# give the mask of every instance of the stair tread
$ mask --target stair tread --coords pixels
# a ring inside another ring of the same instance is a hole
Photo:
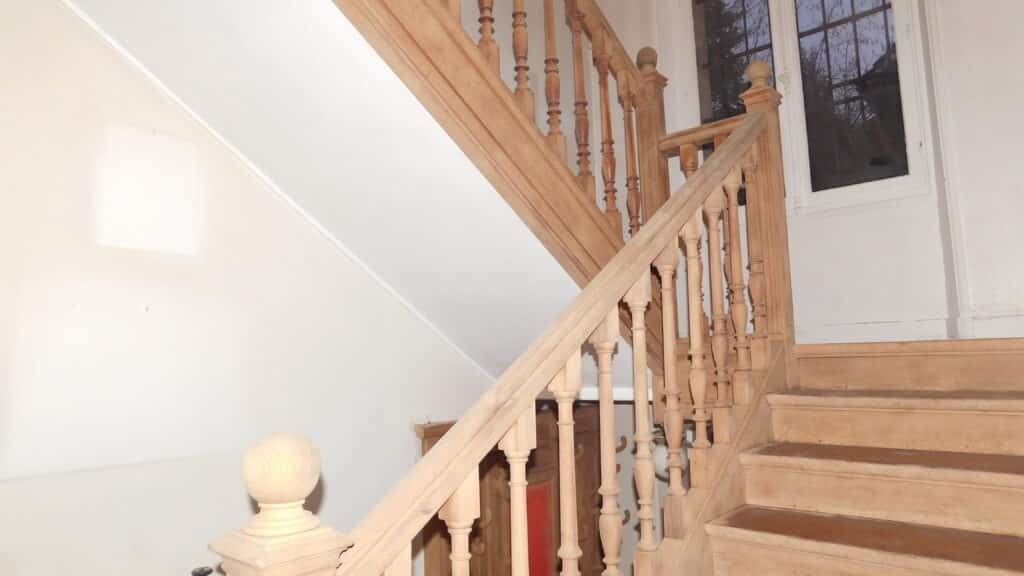
[[[875,390],[868,389],[858,390],[844,389],[840,390],[822,389],[802,389],[772,395],[780,396],[829,397],[853,397],[902,398],[937,399],[1000,399],[1015,400],[1024,399],[1024,391],[1012,390],[914,390],[895,389]]]
[[[812,406],[845,408],[850,407],[904,409],[975,410],[988,412],[995,411],[1011,412],[1015,413],[1024,411],[1024,391],[1008,390],[809,390],[805,389],[767,395],[768,403],[774,406]]]
[[[714,522],[715,526],[768,534],[809,541],[871,550],[885,553],[919,557],[1008,571],[1024,572],[1024,538],[906,523],[769,508],[745,506]]]
[[[788,443],[774,443],[749,451],[752,455],[848,462],[895,466],[913,466],[927,468],[1015,475],[1024,476],[1024,456],[1011,455],[900,449],[822,444]]]

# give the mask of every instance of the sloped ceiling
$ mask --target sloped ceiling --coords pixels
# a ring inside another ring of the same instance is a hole
[[[489,373],[497,376],[555,317],[579,289],[459,149],[329,0],[286,2],[227,0],[77,0],[73,3],[212,128],[249,159],[330,234],[348,247],[415,309]],[[392,341],[379,343],[401,352],[402,334],[395,334]]]

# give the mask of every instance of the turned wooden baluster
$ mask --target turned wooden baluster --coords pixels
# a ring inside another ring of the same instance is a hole
[[[412,576],[412,553],[410,544],[403,549],[382,576]]]
[[[749,266],[748,290],[753,310],[753,320],[754,330],[750,340],[752,367],[759,369],[763,369],[767,360],[768,332],[767,333],[768,322],[767,283],[765,273],[764,244],[758,239],[762,238],[762,219],[748,209],[747,220],[747,242]],[[746,192],[748,200],[757,194],[758,150],[755,144],[743,162],[743,171],[746,183]]]
[[[555,17],[554,0],[545,0],[545,46],[546,50],[545,59],[545,90],[548,107],[548,142],[557,155],[565,162],[567,157],[567,145],[561,122],[561,83],[559,69],[559,60],[557,50],[556,22]]]
[[[730,221],[726,215],[723,219],[722,247],[723,259],[725,263],[724,268],[727,292],[733,283],[730,264],[731,260],[730,256],[732,247]],[[736,337],[733,325],[731,320],[727,323],[728,345],[730,353],[735,349],[736,341]],[[715,137],[714,144],[715,149],[721,148],[728,136],[728,133]],[[731,381],[731,374],[736,366],[731,365],[728,367]],[[726,302],[731,305],[731,300],[727,295]],[[726,210],[728,207],[728,198],[726,198]],[[727,315],[731,314],[727,310]]]
[[[578,178],[588,201],[596,203],[596,185],[595,178],[592,172],[589,137],[590,125],[585,80],[583,34],[583,14],[577,9],[575,0],[566,0],[566,18],[572,34],[573,69],[574,87],[574,133],[577,146],[577,156]]]
[[[705,487],[707,480],[708,452],[711,445],[708,439],[707,428],[709,417],[706,406],[707,400],[707,375],[705,365],[705,324],[702,299],[702,266],[699,248],[703,230],[703,220],[699,212],[683,227],[682,236],[686,259],[688,317],[691,367],[689,378],[690,390],[694,407],[695,439],[689,453],[691,488]],[[680,160],[685,173],[687,164],[696,162],[696,150],[692,147],[683,146],[680,150]]]
[[[627,211],[629,219],[629,231],[631,236],[635,235],[641,224],[641,201],[636,142],[635,117],[635,109],[636,97],[626,72],[622,71],[617,76],[617,82],[619,101],[623,109],[626,156],[626,164],[627,176],[626,180],[627,196]]]
[[[715,442],[727,443],[731,441],[732,432],[731,413],[732,396],[728,371],[729,337],[728,331],[729,319],[725,309],[725,288],[723,280],[724,267],[723,262],[721,224],[727,201],[724,189],[718,188],[708,197],[703,209],[707,224],[712,317],[712,355],[715,371],[716,402],[713,411]]]
[[[740,168],[734,168],[726,179],[724,185],[728,199],[727,219],[731,250],[727,269],[731,270],[729,277],[730,312],[735,338],[734,342],[737,356],[736,367],[732,377],[732,385],[735,401],[739,404],[748,404],[751,399],[751,371],[752,367],[749,338],[747,333],[748,310],[746,301],[739,213],[739,192],[743,181]]]
[[[599,523],[600,538],[603,550],[604,576],[621,576],[621,571],[619,567],[622,541],[622,516],[618,501],[620,491],[617,478],[615,417],[614,411],[612,363],[619,335],[619,321],[618,308],[613,308],[608,314],[605,320],[590,337],[589,341],[594,348],[598,369],[601,484],[599,490],[602,502]]]
[[[617,205],[617,195],[615,179],[616,165],[612,127],[609,84],[610,64],[610,56],[607,49],[606,32],[602,29],[594,33],[592,40],[594,56],[594,61],[598,71],[601,116],[602,138],[602,174],[604,185],[605,212],[612,227],[621,237],[622,233],[622,217]]]
[[[560,526],[561,532],[561,542],[557,553],[561,561],[561,576],[576,576],[580,575],[579,558],[583,555],[579,545],[576,482],[576,461],[574,427],[573,404],[581,388],[581,356],[577,353],[571,357],[564,370],[553,379],[548,388],[555,398],[558,406]]]
[[[698,148],[694,145],[688,144],[680,147],[680,153],[679,160],[682,171],[687,179],[691,178],[695,173],[698,167]],[[701,333],[705,336],[706,340],[710,340],[711,330],[711,322],[706,312],[703,307],[699,310],[700,316]],[[710,349],[704,349],[704,366],[711,365],[713,362]],[[703,249],[702,245],[698,242],[697,255],[698,260],[702,261],[700,253]],[[704,301],[703,285],[701,284],[700,302]],[[709,386],[708,393],[710,394],[714,392],[714,388]]]
[[[500,75],[500,52],[499,47],[494,35],[494,21],[493,8],[494,0],[478,0],[479,12],[480,38],[478,42],[478,47],[485,60],[492,68],[496,74]]]
[[[471,555],[469,543],[470,534],[475,520],[480,517],[479,472],[475,466],[472,471],[466,478],[455,492],[441,508],[438,513],[439,518],[446,523],[451,539],[451,576],[469,576]]]
[[[654,494],[655,472],[652,447],[653,436],[650,415],[649,388],[648,384],[645,312],[651,301],[651,279],[648,271],[638,281],[623,298],[630,310],[632,334],[635,433],[634,478],[637,496],[640,536],[634,560],[634,576],[647,576],[653,574],[653,562],[657,547],[654,531]]]
[[[526,467],[531,451],[536,448],[536,412],[532,405],[517,421],[505,435],[499,444],[499,448],[504,452],[510,468],[511,559],[512,563],[512,576],[528,576],[529,572],[527,513],[527,503],[526,496],[527,490]]]
[[[663,335],[663,356],[665,360],[664,381],[665,400],[664,427],[667,445],[669,480],[664,513],[665,534],[680,534],[682,529],[682,497],[687,493],[683,481],[683,465],[682,452],[684,429],[684,417],[680,406],[681,396],[676,368],[672,359],[676,359],[676,344],[678,337],[676,305],[676,273],[679,266],[680,256],[677,243],[673,242],[658,257],[654,263],[660,277]]]
[[[535,121],[535,95],[529,84],[528,44],[527,15],[525,5],[525,0],[513,0],[513,50],[515,61],[515,81],[516,85],[514,95],[517,102],[523,111],[531,121]]]

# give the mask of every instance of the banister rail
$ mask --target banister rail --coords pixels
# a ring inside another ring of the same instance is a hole
[[[452,576],[469,576],[472,528],[481,514],[479,464],[496,447],[504,453],[509,466],[511,560],[513,576],[528,575],[527,463],[537,446],[535,403],[546,388],[558,401],[560,514],[565,516],[558,553],[565,574],[575,574],[581,555],[576,509],[573,404],[582,386],[581,357],[584,343],[592,344],[598,367],[601,478],[599,532],[607,574],[622,574],[621,563],[631,562],[634,576],[655,576],[661,544],[654,528],[659,504],[655,497],[654,431],[648,394],[647,322],[655,285],[661,297],[663,357],[677,358],[676,343],[688,346],[689,366],[665,371],[663,424],[668,451],[669,486],[660,504],[666,538],[687,538],[694,505],[721,486],[722,452],[713,446],[735,444],[733,408],[749,404],[754,396],[753,373],[768,368],[768,347],[790,357],[791,292],[787,289],[788,262],[777,109],[780,96],[769,86],[770,68],[761,61],[747,67],[752,87],[740,95],[749,111],[734,123],[689,132],[678,153],[686,182],[633,236],[571,304],[363,520],[348,537],[324,525],[302,507],[319,476],[319,455],[308,440],[288,435],[272,437],[245,455],[245,483],[260,509],[247,525],[211,544],[228,576],[405,576],[411,574],[410,543],[436,513],[450,533]],[[613,366],[620,316],[628,319],[632,342],[634,446],[633,474],[641,536],[631,559],[621,558],[622,519],[616,466]],[[676,278],[685,274],[688,339],[678,340]],[[713,140],[717,148],[702,164],[694,135]],[[743,187],[747,195],[746,217],[742,219],[738,199]],[[686,442],[686,422],[694,422],[694,440]],[[704,277],[711,288],[705,296]]]
[[[679,157],[680,147],[689,145],[699,147],[709,143],[713,143],[716,139],[728,135],[743,122],[746,114],[740,114],[725,119],[668,134],[660,140],[658,147],[660,152],[667,158]]]
[[[584,30],[593,43],[599,35],[604,34],[605,38],[597,41],[603,41],[610,54],[612,72],[626,74],[629,80],[637,86],[643,81],[639,70],[600,8],[594,0],[569,0],[576,3],[576,9],[584,15]]]
[[[498,442],[524,411],[531,408],[536,398],[563,367],[570,355],[580,348],[591,334],[666,246],[675,241],[684,225],[700,210],[703,204],[742,160],[770,121],[765,113],[754,113],[747,116],[717,152],[680,189],[583,291],[551,327],[505,371],[493,388],[478,401],[365,519],[351,534],[354,545],[344,556],[338,575],[381,574],[454,492],[468,475]]]
[[[528,576],[527,463],[537,446],[535,402],[546,389],[558,402],[561,542],[557,552],[565,576],[578,573],[581,552],[576,507],[573,406],[582,385],[581,357],[584,343],[592,344],[598,367],[601,478],[599,532],[606,574],[617,575],[653,576],[660,545],[654,526],[660,504],[666,538],[686,537],[691,490],[714,490],[722,452],[711,447],[733,442],[732,408],[750,401],[754,371],[767,369],[769,343],[792,344],[792,309],[778,114],[780,96],[770,85],[770,66],[755,60],[746,71],[753,86],[742,94],[746,115],[667,135],[663,92],[668,81],[657,71],[657,52],[641,49],[634,65],[595,0],[565,0],[572,49],[573,128],[562,131],[561,82],[554,0],[543,2],[544,67],[547,131],[536,125],[537,95],[530,84],[529,27],[525,0],[511,1],[511,19],[495,13],[495,0],[478,0],[480,35],[463,29],[458,0],[334,0],[461,146],[581,286],[582,293],[347,536],[333,530],[302,509],[320,471],[315,445],[293,436],[273,437],[246,456],[246,484],[261,509],[247,526],[211,544],[229,576],[410,576],[410,543],[436,513],[450,534],[452,576],[470,576],[472,528],[481,513],[479,464],[497,446],[509,465],[510,553],[513,576]],[[641,537],[631,558],[621,557],[623,527],[616,465],[613,361],[620,335],[632,342],[634,446],[633,475]],[[654,427],[661,424],[666,435],[669,486],[660,503],[655,495]],[[502,58],[494,32],[497,18],[512,26],[513,87],[501,80]],[[677,157],[687,182],[672,196],[668,189],[668,159]],[[615,142],[612,119],[615,99],[622,113],[623,138]],[[680,340],[676,308],[685,301],[688,338]],[[596,78],[584,62],[585,43],[590,41]],[[649,417],[648,368],[652,374],[654,420]],[[701,162],[700,145],[713,141],[716,151]],[[617,199],[624,179],[626,221]],[[575,158],[570,158],[567,133],[574,135]],[[694,424],[694,441],[686,441],[687,422]],[[680,344],[689,362],[676,364]],[[591,154],[591,127],[600,148]],[[741,217],[740,189],[748,199]],[[615,177],[621,161],[626,178]],[[677,277],[686,283],[677,297]]]

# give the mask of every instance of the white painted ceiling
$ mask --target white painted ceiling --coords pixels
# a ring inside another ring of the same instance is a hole
[[[442,129],[329,0],[295,2],[224,0],[74,0],[76,5],[216,131],[239,150],[330,233],[351,250],[454,343],[492,375],[499,375],[579,292],[574,283]],[[401,351],[402,334],[395,334],[392,341],[379,343]]]

